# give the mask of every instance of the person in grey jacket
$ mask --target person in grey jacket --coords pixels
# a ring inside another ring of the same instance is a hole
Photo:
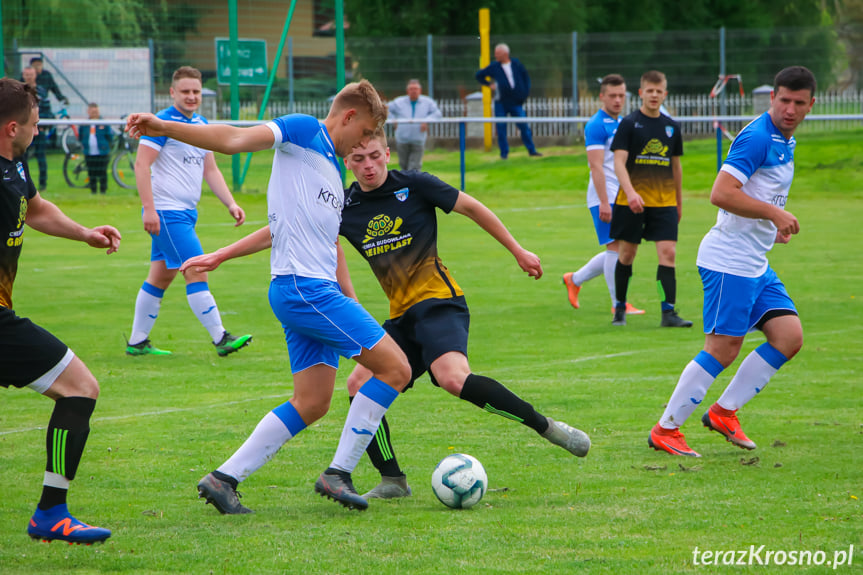
[[[400,123],[396,122],[395,137],[397,154],[401,171],[421,170],[424,148],[428,133],[428,123]],[[443,117],[434,99],[421,94],[422,88],[420,81],[416,79],[409,79],[406,89],[407,95],[398,97],[389,103],[389,116],[395,120],[404,119],[435,119]]]

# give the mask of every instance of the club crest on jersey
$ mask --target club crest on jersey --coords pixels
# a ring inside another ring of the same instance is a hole
[[[665,132],[667,136],[667,137],[671,138],[673,135],[674,131],[674,127],[672,126],[666,126],[665,128]]]
[[[389,235],[397,235],[401,233],[400,228],[403,221],[401,217],[396,217],[394,221],[387,214],[380,214],[372,218],[368,223],[365,237],[362,242],[368,242],[375,238],[380,238]]]
[[[408,198],[409,194],[409,190],[408,188],[404,188],[394,192],[394,195],[398,201],[403,202]]]
[[[27,180],[23,166],[22,162],[18,162],[16,166],[19,174],[23,181],[26,182]]]

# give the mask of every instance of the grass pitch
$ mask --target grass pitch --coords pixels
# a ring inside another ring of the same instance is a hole
[[[124,235],[120,253],[111,255],[28,230],[14,294],[16,310],[57,334],[83,358],[103,386],[86,452],[70,495],[70,509],[82,520],[113,529],[113,538],[98,548],[32,543],[24,532],[39,495],[44,464],[44,433],[52,403],[25,390],[4,390],[0,426],[0,573],[440,573],[444,572],[545,573],[826,572],[832,566],[704,566],[694,564],[693,550],[740,551],[764,545],[766,550],[824,552],[827,561],[853,544],[853,561],[836,572],[859,572],[863,563],[863,401],[860,387],[863,333],[860,286],[863,269],[856,226],[863,220],[863,131],[838,135],[804,134],[797,147],[797,174],[787,208],[801,220],[801,233],[769,256],[799,308],[806,338],[803,349],[739,415],[747,433],[760,448],[743,452],[701,426],[699,416],[721,393],[743,356],[764,340],[758,333],[748,337],[737,363],[721,375],[683,431],[702,459],[675,458],[649,449],[645,442],[685,364],[701,349],[701,288],[694,262],[698,243],[716,217],[707,197],[716,170],[713,142],[688,142],[683,160],[685,198],[678,250],[678,306],[682,316],[697,322],[692,330],[660,330],[655,280],[656,253],[651,243],[643,246],[636,260],[629,299],[648,313],[612,329],[609,298],[601,277],[585,285],[579,310],[570,309],[560,278],[599,251],[584,200],[588,175],[582,147],[547,149],[539,160],[516,150],[505,163],[493,152],[468,152],[467,190],[495,211],[523,245],[541,256],[546,275],[538,282],[525,277],[507,251],[465,217],[440,215],[440,254],[466,293],[472,312],[471,362],[473,371],[499,379],[543,413],[589,431],[594,443],[588,458],[577,460],[520,425],[488,414],[433,387],[425,376],[389,412],[396,452],[414,490],[413,498],[389,502],[373,501],[367,513],[350,512],[313,494],[313,481],[332,459],[348,404],[343,382],[353,363],[343,360],[330,414],[303,432],[239,489],[255,515],[223,516],[196,498],[195,483],[241,445],[263,414],[291,396],[291,377],[282,333],[267,304],[268,253],[229,262],[209,277],[227,329],[256,336],[249,348],[221,359],[188,308],[181,281],[168,290],[152,339],[157,346],[175,351],[171,358],[125,357],[123,336],[130,331],[135,296],[148,268],[149,242],[140,225],[140,205],[135,194],[111,188],[105,197],[53,186],[44,195],[87,226],[112,222]],[[226,211],[208,191],[201,205],[199,235],[208,251],[235,240],[265,224],[266,154],[257,155],[241,202],[250,222],[235,229]],[[430,475],[437,461],[452,452],[470,453],[485,464],[491,489],[474,509],[459,512],[442,507],[430,489]],[[382,321],[387,313],[386,300],[363,261],[349,251],[352,276],[362,302]],[[458,155],[433,151],[426,154],[425,168],[458,186]],[[378,480],[366,458],[355,471],[355,484],[364,491]],[[52,183],[60,180],[59,164],[52,164]]]

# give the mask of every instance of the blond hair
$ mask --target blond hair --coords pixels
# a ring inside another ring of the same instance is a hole
[[[189,66],[182,66],[176,70],[173,74],[172,79],[172,86],[176,84],[179,80],[187,78],[195,79],[202,82],[202,76],[201,72],[197,69],[193,67]]]
[[[335,97],[330,110],[330,115],[349,109],[358,109],[367,113],[375,120],[377,127],[382,127],[387,118],[388,109],[372,84],[366,79],[359,82],[347,84]]]

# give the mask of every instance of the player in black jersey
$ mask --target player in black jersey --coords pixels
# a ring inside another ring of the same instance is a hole
[[[610,237],[618,241],[619,255],[615,270],[615,289],[618,300],[612,325],[626,325],[626,313],[627,293],[633,262],[642,239],[656,242],[658,263],[656,280],[662,298],[661,307],[662,312],[661,327],[692,327],[692,322],[681,318],[675,309],[676,293],[675,261],[678,226],[682,213],[682,172],[680,158],[683,154],[683,141],[679,124],[660,111],[667,94],[667,81],[663,72],[649,71],[642,75],[639,91],[642,101],[640,108],[624,118],[620,123],[611,145],[614,156],[614,170],[620,185],[612,214]]]
[[[543,275],[539,257],[520,246],[497,216],[479,201],[427,173],[388,171],[389,151],[384,133],[379,130],[365,148],[357,147],[344,161],[357,179],[347,191],[340,232],[368,262],[390,301],[390,318],[382,325],[406,353],[412,369],[411,383],[428,370],[433,384],[481,408],[531,427],[549,441],[581,457],[587,454],[591,443],[586,433],[543,415],[496,380],[472,373],[467,358],[469,311],[462,291],[438,256],[436,209],[462,214],[472,219],[512,253],[520,268],[536,279]],[[410,488],[393,452],[388,425],[385,418],[366,452],[383,477],[381,483],[362,497],[368,498],[392,498],[410,495]],[[372,373],[358,364],[347,381],[351,398]]]
[[[93,247],[106,248],[109,255],[118,249],[121,237],[118,231],[110,226],[86,228],[67,217],[57,206],[41,197],[31,179],[24,153],[38,131],[38,99],[33,88],[15,80],[4,78],[0,80],[0,211],[0,286],[0,387],[27,387],[54,400],[55,406],[47,430],[47,463],[41,498],[26,531],[33,539],[56,540],[87,544],[103,541],[112,535],[108,529],[87,525],[70,514],[66,504],[68,487],[77,470],[89,431],[89,421],[99,393],[99,384],[83,362],[60,340],[28,319],[18,316],[12,308],[12,291],[23,241],[24,224],[46,234],[85,242]]]

